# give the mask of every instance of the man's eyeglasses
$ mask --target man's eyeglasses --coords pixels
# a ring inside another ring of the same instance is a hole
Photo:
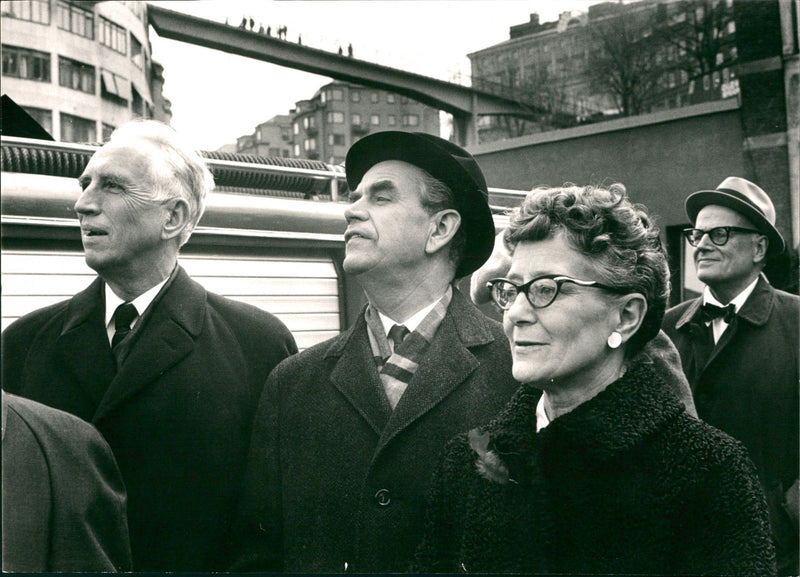
[[[731,232],[763,234],[757,230],[733,226],[722,226],[706,230],[694,228],[688,228],[683,230],[683,234],[690,244],[695,247],[700,243],[704,235],[708,234],[712,243],[718,246],[723,246],[728,242]]]
[[[492,298],[496,305],[503,310],[511,309],[519,293],[524,293],[530,304],[535,308],[543,308],[549,306],[557,297],[563,283],[572,283],[580,286],[600,288],[620,293],[620,289],[601,284],[597,282],[581,280],[559,275],[546,275],[531,280],[523,284],[519,285],[505,278],[494,279],[487,282]]]

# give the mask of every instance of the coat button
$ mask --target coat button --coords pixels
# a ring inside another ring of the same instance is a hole
[[[388,489],[381,489],[376,492],[374,498],[376,503],[380,506],[384,507],[390,505],[391,501],[390,493]]]

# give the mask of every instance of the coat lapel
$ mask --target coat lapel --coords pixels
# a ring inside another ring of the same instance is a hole
[[[395,436],[438,404],[467,379],[478,367],[480,363],[470,351],[468,347],[486,344],[494,339],[481,312],[466,301],[458,291],[454,290],[451,304],[420,365],[390,417],[376,449],[376,454],[392,440]]]
[[[95,422],[103,417],[128,398],[150,384],[194,350],[195,340],[202,330],[206,309],[206,292],[203,287],[191,280],[179,266],[174,279],[168,283],[145,314],[135,336],[116,376],[112,381],[95,415]]]
[[[754,290],[742,306],[739,311],[714,347],[703,368],[704,372],[732,340],[740,329],[743,321],[756,326],[761,326],[767,322],[771,311],[774,297],[774,290],[762,276],[758,281]]]
[[[69,303],[64,325],[55,345],[57,353],[74,376],[76,382],[92,399],[95,406],[99,404],[114,375],[115,367],[105,326],[105,306],[102,280],[98,277],[88,288],[75,295]]]
[[[366,323],[362,313],[353,327],[336,339],[325,355],[337,359],[330,375],[330,381],[367,422],[377,435],[381,435],[392,412],[382,387],[369,342]]]

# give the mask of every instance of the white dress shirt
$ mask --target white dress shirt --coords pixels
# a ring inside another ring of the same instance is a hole
[[[740,309],[753,291],[758,281],[758,277],[734,298],[727,304],[734,304],[736,314]],[[712,327],[715,345],[717,343],[728,326],[728,324],[723,317],[718,317],[712,321],[706,322],[706,327],[710,323]],[[708,286],[704,288],[703,304],[710,304],[724,308],[726,305],[719,302],[712,294]]]
[[[125,302],[113,292],[107,283],[105,283],[105,300],[106,304],[105,319],[109,344],[111,344],[115,330],[114,320],[113,317],[117,307]],[[152,302],[169,278],[168,277],[130,302],[136,307],[137,315],[131,323],[131,330],[136,325],[141,315]]]

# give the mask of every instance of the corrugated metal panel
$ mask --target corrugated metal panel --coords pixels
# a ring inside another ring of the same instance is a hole
[[[281,319],[293,333],[300,350],[334,336],[341,330],[340,321],[337,274],[333,262],[325,258],[291,259],[276,257],[226,257],[195,255],[185,255],[180,258],[181,264],[193,278],[212,292],[247,303],[273,313]],[[85,264],[82,252],[50,252],[2,251],[2,329],[27,312],[67,299],[90,284],[96,273]]]

